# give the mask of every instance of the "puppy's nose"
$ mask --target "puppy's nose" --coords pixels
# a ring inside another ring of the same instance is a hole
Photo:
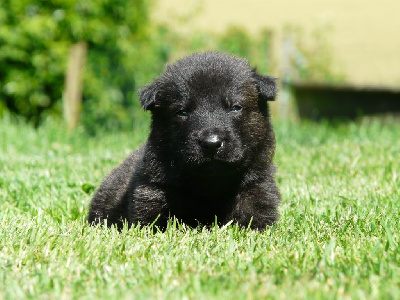
[[[203,149],[210,152],[216,152],[218,149],[222,147],[223,143],[222,138],[219,136],[215,134],[212,134],[202,139],[200,143]]]

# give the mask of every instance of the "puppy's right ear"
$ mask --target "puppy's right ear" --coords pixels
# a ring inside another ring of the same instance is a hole
[[[139,91],[139,96],[142,106],[144,110],[150,110],[150,111],[155,108],[157,98],[161,90],[162,86],[162,84],[158,81],[160,80],[156,80],[150,84],[147,85]]]
[[[255,79],[257,88],[259,95],[262,100],[270,101],[275,99],[277,92],[277,79],[273,77],[269,76],[265,76],[260,74],[255,70],[257,69],[253,69],[253,78]]]

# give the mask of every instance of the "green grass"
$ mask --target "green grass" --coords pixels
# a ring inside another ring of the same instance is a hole
[[[315,298],[326,299],[347,298],[398,299],[400,295],[400,252],[399,248],[400,184],[400,122],[394,121],[383,124],[379,122],[350,123],[337,125],[310,123],[292,124],[276,123],[277,143],[276,163],[279,167],[277,178],[282,194],[281,217],[280,223],[261,234],[231,226],[209,230],[191,229],[172,223],[165,233],[152,233],[150,228],[133,228],[119,233],[113,229],[87,227],[85,218],[93,186],[98,186],[104,175],[123,159],[133,148],[145,140],[148,130],[141,128],[128,133],[104,133],[96,137],[89,137],[79,130],[70,135],[54,122],[49,122],[37,131],[23,124],[2,120],[0,124],[0,298],[9,299],[29,298],[40,299],[80,298],[85,299],[105,298],[112,299],[122,298],[137,299],[157,298],[180,299],[256,299],[265,298],[286,299]]]

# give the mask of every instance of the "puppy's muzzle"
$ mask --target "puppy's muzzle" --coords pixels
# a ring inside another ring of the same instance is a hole
[[[204,152],[209,155],[212,154],[216,153],[217,151],[223,147],[223,140],[221,136],[217,134],[211,134],[204,137],[204,138],[200,140],[200,144]]]

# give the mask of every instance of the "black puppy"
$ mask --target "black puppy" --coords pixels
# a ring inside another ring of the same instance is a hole
[[[126,219],[129,225],[139,223],[145,225],[154,223],[161,228],[165,228],[168,218],[174,217],[191,226],[212,224],[217,219],[218,224],[225,224],[232,220],[242,226],[262,231],[277,220],[280,196],[274,178],[275,168],[272,162],[274,154],[275,142],[274,134],[270,119],[267,101],[275,98],[277,87],[274,78],[261,75],[251,68],[246,60],[215,52],[207,52],[188,56],[167,67],[164,74],[140,91],[140,99],[144,109],[152,112],[151,132],[147,142],[130,156],[106,178],[92,199],[88,220],[91,224],[102,223],[107,219],[107,225],[116,224],[120,229]]]

